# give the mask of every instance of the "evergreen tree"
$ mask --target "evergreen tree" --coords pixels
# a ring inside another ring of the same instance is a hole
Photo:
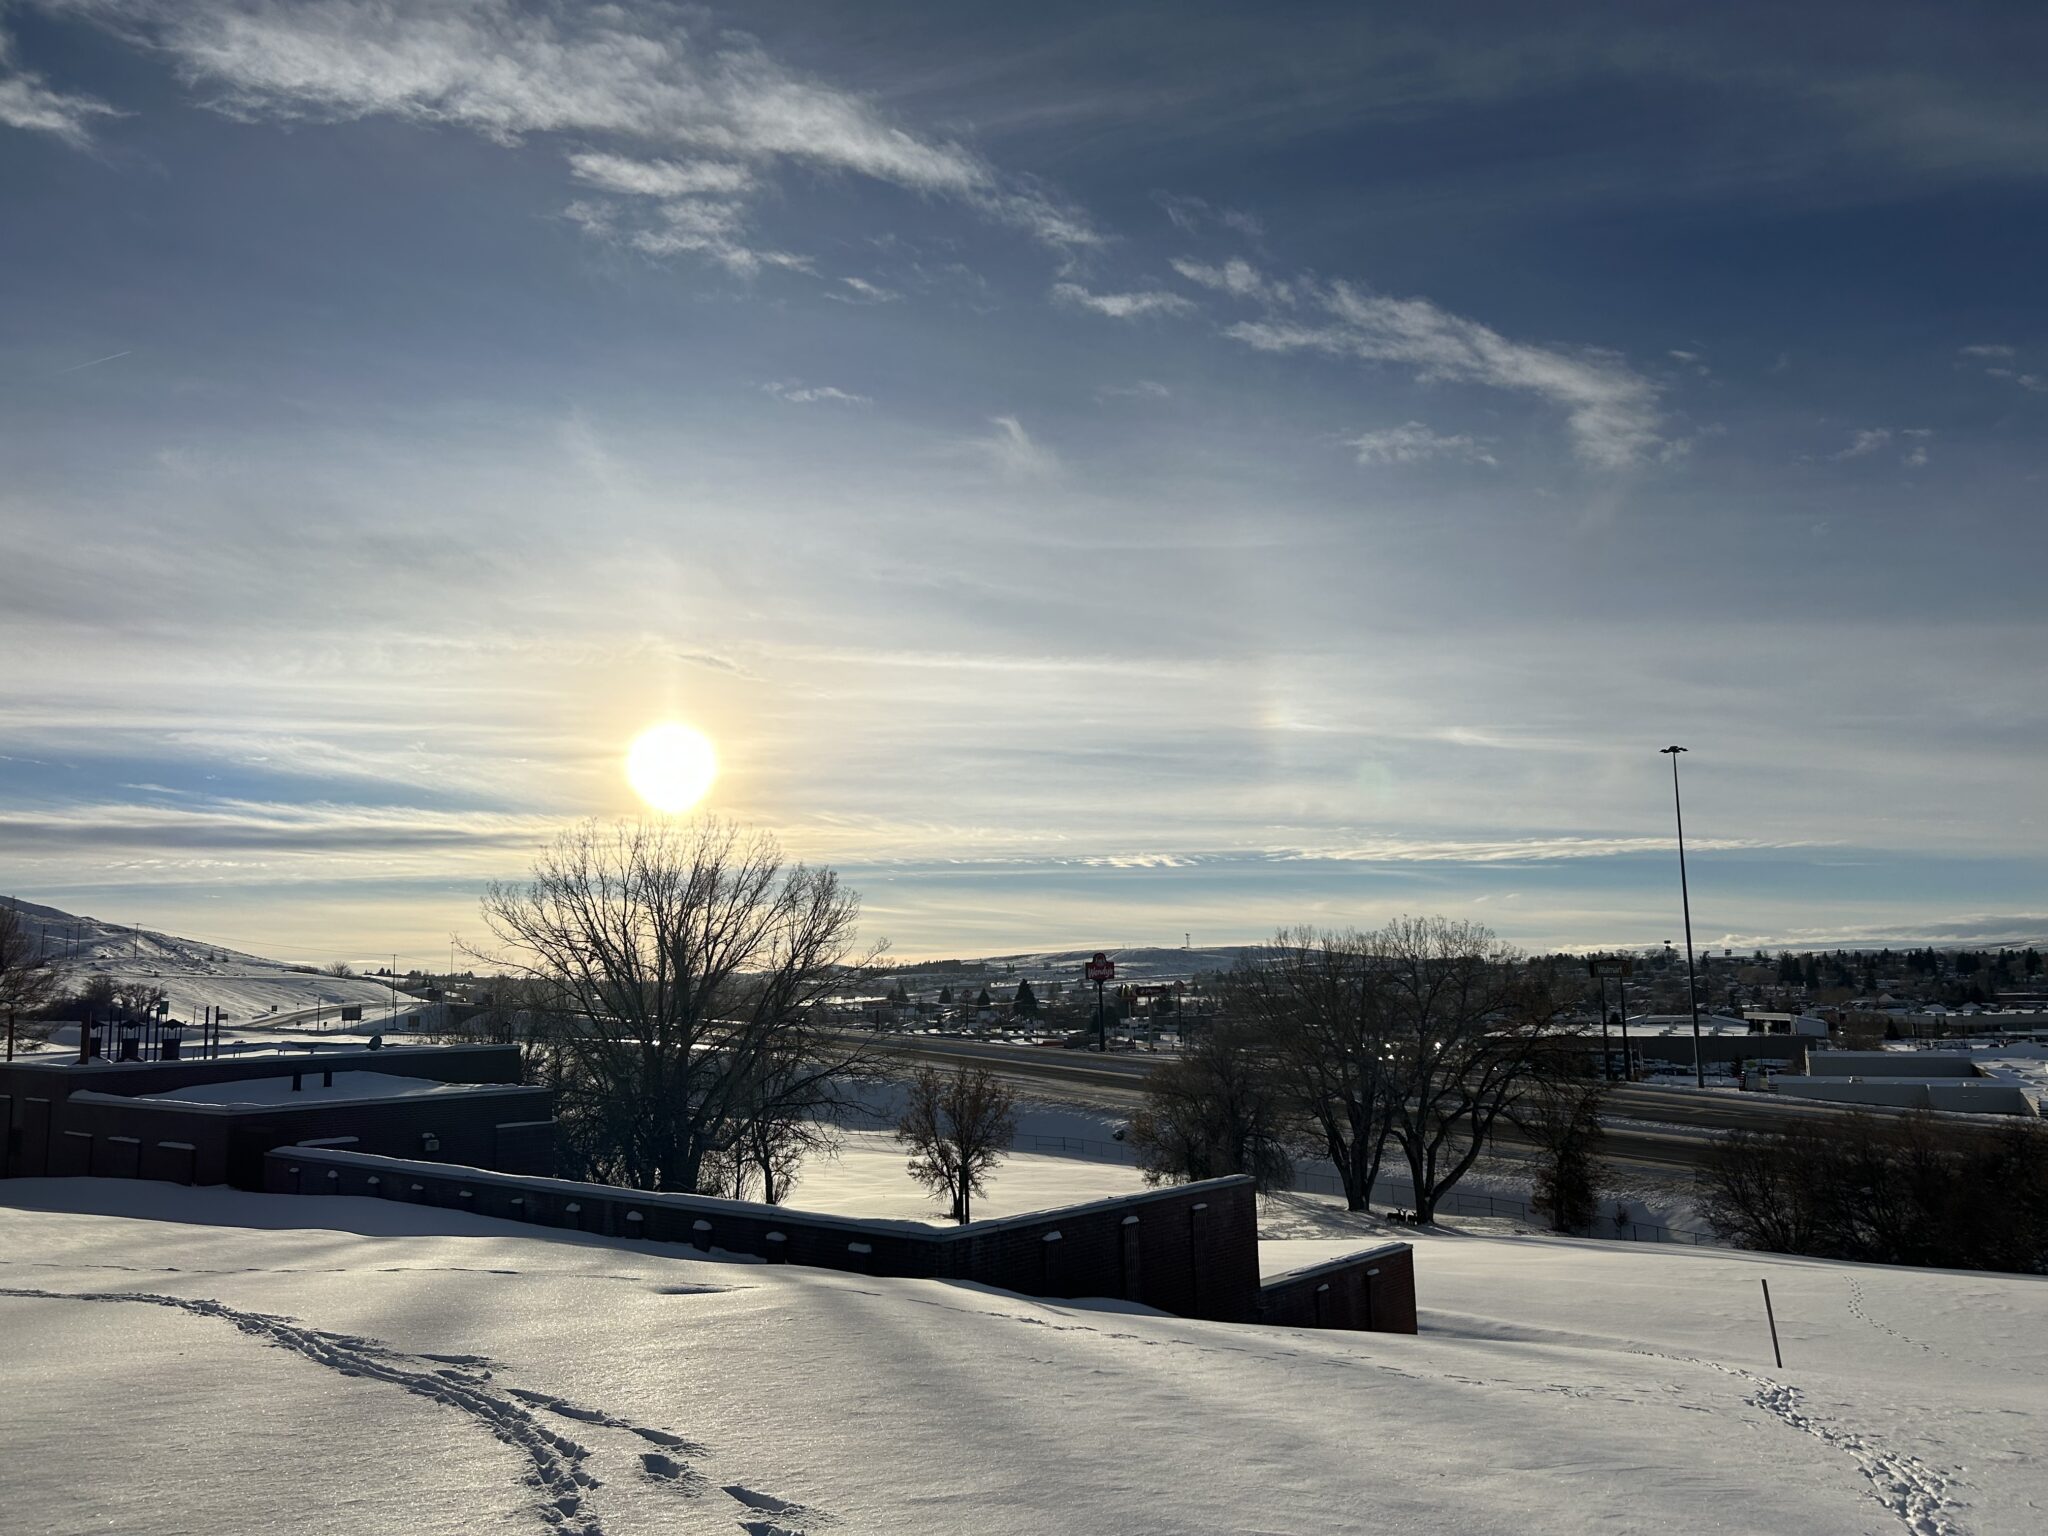
[[[1012,1004],[1015,1013],[1027,1017],[1035,1017],[1039,1011],[1038,1001],[1028,978],[1020,982]]]

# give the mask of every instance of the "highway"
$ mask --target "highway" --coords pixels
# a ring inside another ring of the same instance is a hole
[[[893,1036],[885,1037],[884,1052],[901,1058],[944,1065],[979,1062],[1020,1088],[1039,1094],[1057,1091],[1062,1098],[1127,1117],[1140,1102],[1143,1076],[1163,1057],[1142,1053],[1101,1055],[1062,1047],[1019,1047],[957,1037]],[[1616,1090],[1631,1097],[1602,1122],[1608,1136],[1604,1159],[1620,1168],[1666,1179],[1675,1174],[1689,1175],[1729,1120],[1714,1118],[1723,1105],[1698,1103],[1673,1090],[1629,1088]],[[1509,1127],[1501,1126],[1494,1136],[1504,1154],[1526,1153],[1530,1146]],[[1737,1102],[1728,1113],[1742,1115],[1775,1107]],[[1673,1100],[1684,1113],[1672,1113]],[[1755,1126],[1753,1118],[1738,1122]]]

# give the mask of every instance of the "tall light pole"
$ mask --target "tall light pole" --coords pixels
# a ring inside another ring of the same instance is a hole
[[[1693,941],[1690,926],[1689,901],[1683,837],[1682,806],[1679,791],[1678,756],[1689,749],[1682,746],[1672,745],[1660,750],[1661,754],[1671,756],[1673,770],[1674,800],[1687,952],[1688,998],[1695,1051],[1696,1087],[1705,1088],[1695,973]]]

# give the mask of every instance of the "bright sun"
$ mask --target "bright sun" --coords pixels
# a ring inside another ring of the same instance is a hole
[[[649,728],[636,739],[627,755],[626,773],[634,789],[650,807],[669,815],[688,811],[702,799],[717,776],[718,764],[712,743],[702,732],[681,723],[669,722]]]

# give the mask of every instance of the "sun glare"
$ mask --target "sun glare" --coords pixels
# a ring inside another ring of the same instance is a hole
[[[626,759],[626,774],[634,789],[651,808],[667,814],[680,814],[693,808],[708,791],[717,776],[718,764],[712,743],[702,732],[682,723],[668,722],[649,728],[634,741]]]

